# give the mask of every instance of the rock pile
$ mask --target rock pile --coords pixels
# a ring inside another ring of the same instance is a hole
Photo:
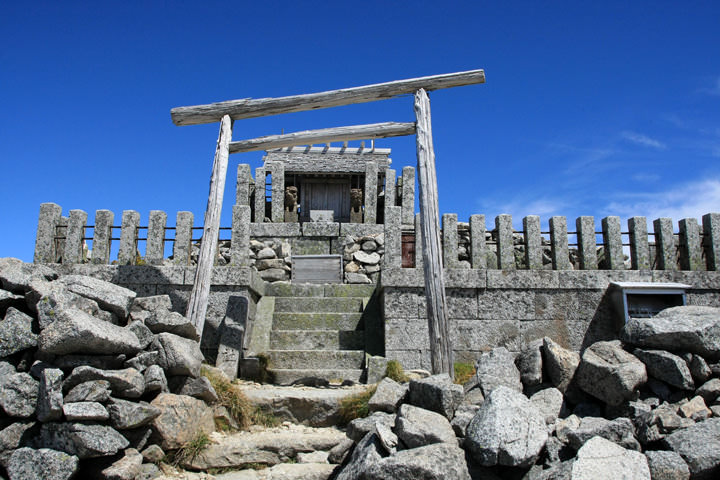
[[[340,239],[340,243],[343,249],[343,257],[345,277],[345,283],[364,284],[377,283],[384,253],[384,234],[379,234],[356,237],[348,235]]]
[[[347,451],[330,457],[344,460],[337,479],[481,478],[526,480],[619,478],[632,479],[720,479],[720,362],[720,308],[688,307],[669,308],[651,319],[632,319],[621,331],[621,340],[597,342],[580,353],[568,350],[548,338],[532,341],[516,356],[500,346],[478,358],[475,377],[463,387],[452,384],[448,375],[438,375],[401,384],[385,377],[369,403],[370,417],[353,421],[347,431]]]
[[[172,311],[168,295],[138,298],[133,291],[94,278],[75,275],[59,276],[50,268],[5,258],[0,260],[0,389],[0,466],[10,479],[42,478],[50,480],[76,478],[125,479],[153,478],[160,473],[154,463],[192,439],[198,432],[214,432],[216,417],[228,417],[223,408],[210,406],[218,397],[207,379],[200,375],[202,357],[194,327],[180,314]]]

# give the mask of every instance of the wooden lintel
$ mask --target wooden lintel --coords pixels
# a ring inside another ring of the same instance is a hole
[[[246,140],[231,142],[229,146],[229,153],[237,153],[272,149],[302,145],[308,145],[340,141],[382,138],[411,135],[415,134],[415,123],[386,122],[382,123],[338,127],[323,129],[303,131],[279,135],[272,135]]]
[[[192,125],[218,122],[225,115],[230,115],[234,120],[318,109],[387,99],[399,95],[413,93],[421,88],[427,91],[453,87],[485,83],[484,69],[422,77],[315,93],[273,98],[243,99],[220,102],[211,104],[179,107],[171,109],[171,120],[177,125]]]

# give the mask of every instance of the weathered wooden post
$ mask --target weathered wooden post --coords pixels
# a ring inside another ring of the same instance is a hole
[[[422,88],[416,91],[414,106],[417,121],[416,126],[416,146],[418,165],[419,198],[423,252],[423,262],[432,372],[433,374],[448,373],[454,379],[453,354],[450,342],[445,293],[440,244],[438,194],[434,152],[432,138],[430,103],[426,91]]]
[[[229,145],[232,135],[232,120],[227,114],[222,117],[221,124],[213,165],[208,202],[205,216],[203,233],[193,287],[188,304],[186,317],[192,322],[201,338],[203,332],[210,288],[212,271],[216,254],[220,223],[220,219],[229,155]]]

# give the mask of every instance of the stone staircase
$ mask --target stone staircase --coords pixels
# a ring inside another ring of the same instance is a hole
[[[270,369],[276,384],[289,384],[304,377],[316,377],[328,380],[351,380],[358,383],[363,373],[365,354],[365,336],[363,312],[375,285],[340,285],[284,284],[270,289],[269,295],[275,296],[269,351]]]

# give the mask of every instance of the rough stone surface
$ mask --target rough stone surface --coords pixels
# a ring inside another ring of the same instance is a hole
[[[219,398],[215,390],[209,380],[206,377],[202,376],[197,378],[188,378],[177,392],[179,395],[186,395],[201,399],[210,404],[218,402]]]
[[[700,386],[695,393],[700,396],[708,403],[715,401],[720,395],[720,379],[716,378],[713,378],[708,381]]]
[[[367,434],[375,432],[377,422],[378,423],[382,423],[390,427],[394,426],[396,419],[396,415],[382,412],[376,412],[367,417],[355,419],[348,424],[346,433],[349,438],[356,442],[358,442],[364,438]]]
[[[157,444],[153,444],[146,447],[141,453],[143,457],[147,462],[156,463],[160,462],[165,457],[165,453],[160,446],[156,445]]]
[[[13,373],[6,376],[4,374],[0,379],[0,405],[8,415],[12,417],[27,418],[33,416],[35,413],[38,400],[39,388],[39,383],[28,374],[22,373]]]
[[[38,336],[32,330],[32,318],[24,313],[12,307],[7,309],[4,319],[0,324],[0,358],[5,357],[37,345]]]
[[[646,365],[647,374],[674,387],[686,390],[692,390],[695,386],[690,370],[686,362],[678,356],[662,350],[653,350],[635,349],[632,353]]]
[[[140,472],[140,468],[143,462],[143,456],[135,449],[130,448],[126,450],[124,456],[102,471],[103,478],[107,480],[135,480],[137,476]]]
[[[454,431],[448,420],[441,414],[410,405],[405,404],[400,407],[395,423],[395,431],[399,439],[409,448],[415,448],[435,443],[444,442],[457,443]]]
[[[520,372],[520,378],[523,385],[527,387],[541,384],[543,380],[542,374],[543,370],[542,353],[543,339],[536,339],[525,345],[521,350],[516,360],[517,366]]]
[[[411,404],[416,406],[442,414],[448,419],[452,418],[455,410],[462,402],[464,392],[462,386],[454,384],[448,374],[438,374],[422,379],[411,381],[409,387],[409,399]]]
[[[383,448],[376,434],[374,433],[367,433],[358,443],[355,447],[348,463],[342,469],[336,477],[336,480],[356,480],[362,477],[366,471],[383,458],[381,454]]]
[[[382,411],[390,413],[394,413],[400,403],[407,395],[409,388],[408,384],[400,384],[386,376],[378,385],[375,393],[370,399],[368,403],[368,407],[371,412]]]
[[[78,421],[104,421],[108,419],[109,415],[107,409],[101,404],[97,402],[74,402],[63,405],[62,410],[66,420],[71,422]]]
[[[480,386],[485,396],[489,395],[493,390],[499,386],[504,386],[522,393],[522,384],[520,380],[520,373],[514,364],[515,358],[505,347],[498,347],[481,355],[476,364],[476,375]]]
[[[179,448],[185,443],[193,439],[198,432],[211,433],[214,429],[214,418],[212,409],[208,408],[203,401],[187,396],[162,393],[151,402],[152,406],[160,410],[161,414],[153,420],[153,427],[161,439],[161,447],[166,450]]]
[[[197,341],[199,337],[193,324],[184,316],[177,312],[166,312],[162,311],[155,313],[145,320],[145,325],[155,334],[166,332]]]
[[[14,450],[26,446],[34,446],[34,440],[36,436],[38,428],[38,423],[33,421],[14,421],[0,431],[0,465],[7,465],[7,460]]]
[[[138,339],[139,343],[141,349],[145,349],[151,344],[154,339],[154,336],[152,332],[143,322],[139,321],[131,321],[127,327],[131,332],[135,334]]]
[[[172,307],[171,299],[169,295],[154,295],[156,296],[136,297],[133,302],[130,311],[130,318],[135,321],[139,321],[143,322],[155,313],[159,311],[170,311]]]
[[[62,370],[51,368],[46,368],[40,373],[39,384],[39,390],[37,408],[37,417],[41,422],[45,422],[57,420],[63,415],[63,397],[62,393],[63,375]]]
[[[457,437],[462,438],[466,437],[466,431],[467,427],[479,409],[479,405],[465,404],[461,404],[458,408],[452,421],[451,420],[451,425]]]
[[[546,336],[543,340],[543,364],[553,385],[562,392],[565,393],[573,380],[575,372],[580,362],[580,357],[578,353],[564,348],[559,345]]]
[[[690,370],[692,377],[697,385],[701,384],[705,382],[709,379],[712,374],[712,371],[707,363],[704,358],[699,355],[691,355],[690,360],[686,359],[686,361]]]
[[[76,455],[81,459],[111,455],[128,446],[129,442],[120,433],[108,426],[92,424],[70,423],[47,423],[42,425],[38,442],[41,446],[65,452],[71,455]]]
[[[672,451],[645,451],[652,480],[688,480],[690,476],[689,468],[680,455]]]
[[[720,477],[720,418],[712,418],[696,424],[687,428],[678,430],[669,435],[662,440],[665,447],[678,453],[687,463],[693,479],[714,479]]]
[[[662,311],[654,317],[646,319],[632,319],[623,327],[620,337],[623,342],[639,347],[672,351],[690,352],[709,358],[720,358],[720,308],[697,306],[682,306],[667,309]]]
[[[55,321],[41,331],[38,345],[41,352],[59,355],[75,353],[92,354],[113,354],[118,353],[133,354],[140,350],[140,344],[135,334],[127,328],[120,327],[94,317],[77,309],[72,308],[59,310]]]
[[[159,365],[170,375],[181,375],[197,377],[200,375],[200,370],[201,364],[204,359],[197,342],[169,333],[161,333],[157,335],[153,345],[153,349],[159,352]]]
[[[346,438],[331,449],[328,453],[328,462],[332,464],[341,464],[355,444],[353,440],[349,438]]]
[[[59,282],[63,283],[68,289],[73,292],[95,301],[104,309],[116,314],[120,318],[125,319],[128,315],[132,304],[137,295],[134,291],[119,286],[109,282],[86,276],[76,275],[65,275],[60,278]]]
[[[124,366],[127,368],[134,368],[140,372],[144,372],[149,366],[156,365],[159,359],[159,354],[155,351],[149,351],[145,352],[142,352],[133,358],[125,361]]]
[[[502,465],[528,467],[534,463],[548,438],[547,428],[544,417],[523,394],[502,386],[497,388],[488,396],[467,428],[465,442],[466,448],[477,462],[484,466]]]
[[[377,252],[369,253],[361,250],[353,253],[354,260],[363,264],[370,265],[377,265],[380,261],[380,256]]]
[[[567,415],[567,410],[562,393],[558,389],[551,387],[537,392],[530,397],[530,400],[536,407],[544,417],[547,424],[552,424],[556,421],[558,417]]]
[[[609,420],[599,417],[583,417],[579,425],[574,428],[570,428],[566,433],[570,445],[577,450],[590,439],[594,437],[601,437],[625,448],[636,450],[640,450],[640,446],[634,435],[634,428],[632,422],[627,418],[620,417],[614,420]]]
[[[625,400],[632,399],[636,388],[647,381],[647,374],[645,366],[641,361],[621,348],[618,342],[597,342],[585,350],[575,376],[578,386],[584,391],[610,405],[619,405]]]
[[[62,452],[44,448],[37,450],[25,447],[17,450],[11,455],[8,463],[7,470],[10,480],[29,480],[33,479],[52,480],[68,480],[75,475],[79,467],[79,460],[77,456],[72,455]]]
[[[678,410],[679,415],[685,418],[689,418],[695,421],[703,420],[712,415],[711,411],[707,407],[702,397],[698,395],[681,405]]]
[[[392,479],[397,480],[413,480],[417,479],[436,480],[454,479],[461,480],[471,480],[469,474],[463,450],[454,445],[445,443],[430,445],[413,449],[400,451],[393,455],[381,459],[368,467],[362,478],[370,480]]]
[[[112,426],[117,429],[133,429],[150,424],[156,418],[161,414],[161,410],[145,402],[134,402],[113,398],[107,408],[109,413]]]
[[[110,382],[106,380],[93,380],[78,384],[70,390],[65,396],[64,403],[83,402],[94,402],[105,403],[110,397]]]
[[[36,279],[45,280],[52,280],[57,278],[57,273],[49,267],[41,264],[27,263],[15,258],[5,257],[7,258],[0,258],[0,283],[4,289],[15,293],[22,294],[27,291],[31,282]]]
[[[593,437],[580,448],[572,468],[572,480],[595,480],[599,478],[620,478],[628,480],[651,480],[647,459],[644,455],[636,451],[628,450],[600,437]]]
[[[74,369],[69,377],[65,381],[63,388],[68,390],[82,383],[97,380],[104,380],[109,382],[113,394],[120,397],[127,398],[138,398],[143,394],[145,386],[145,381],[143,375],[136,370],[132,368],[117,370],[101,370],[96,368],[82,366]]]
[[[145,391],[148,393],[156,393],[160,392],[165,393],[169,392],[167,379],[163,369],[157,365],[151,365],[146,369],[144,373]]]

